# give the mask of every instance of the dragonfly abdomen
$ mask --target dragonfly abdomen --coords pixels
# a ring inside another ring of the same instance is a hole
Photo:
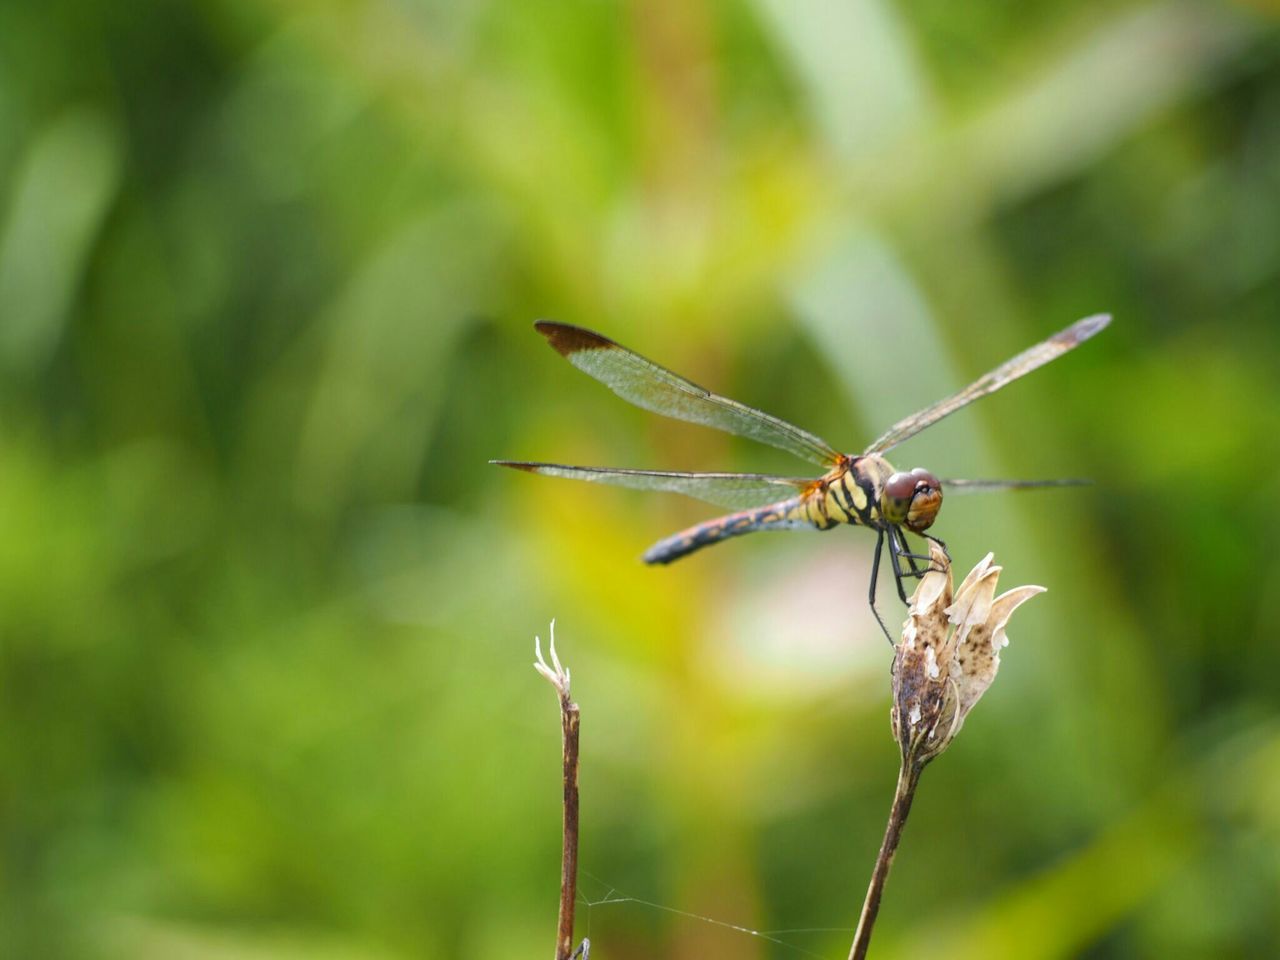
[[[812,528],[816,526],[806,508],[807,497],[801,496],[765,506],[741,511],[703,522],[666,538],[653,545],[644,555],[644,562],[651,564],[668,564],[713,543],[736,536],[761,530]]]
[[[842,524],[877,526],[878,493],[885,477],[893,471],[881,458],[872,456],[845,461],[828,475],[815,482],[802,495],[761,507],[744,510],[703,522],[664,539],[653,545],[644,555],[645,563],[668,564],[702,548],[729,538],[761,530],[800,529],[828,530]]]

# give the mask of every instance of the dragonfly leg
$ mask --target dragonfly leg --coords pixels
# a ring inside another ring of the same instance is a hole
[[[920,577],[922,573],[917,565],[916,561],[921,559],[928,560],[929,558],[911,553],[909,545],[906,539],[905,534],[900,527],[893,527],[891,535],[897,537],[901,548],[899,555],[908,559],[909,565],[913,576]]]
[[[918,577],[931,570],[935,569],[932,564],[932,556],[911,552],[905,533],[901,528],[895,528],[902,547],[899,556],[918,561],[925,561],[929,563],[929,567],[924,571],[919,570],[915,563],[910,564],[914,575]],[[940,541],[936,541],[945,549],[945,545]],[[926,535],[927,539],[933,539]]]
[[[902,549],[898,552],[897,556],[906,558],[910,561],[911,573],[906,575],[921,578],[928,572],[941,572],[941,568],[934,563],[932,555],[924,555],[911,552],[904,532],[899,528],[894,529],[900,539]],[[922,534],[928,540],[936,543],[947,553],[946,543],[937,538],[926,534]],[[914,561],[924,561],[928,564],[922,571]]]
[[[893,641],[883,619],[876,606],[878,575],[880,567],[885,534],[883,530],[878,530],[870,582],[869,595],[869,602],[872,612],[887,640],[892,645]]]
[[[901,551],[894,531],[890,530],[888,534],[888,541],[890,549],[891,562],[898,594],[904,604],[909,604],[903,582],[906,577],[914,575],[903,570],[901,558]]]

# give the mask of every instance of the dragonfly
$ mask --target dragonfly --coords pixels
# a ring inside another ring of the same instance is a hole
[[[825,470],[816,477],[789,477],[756,473],[684,472],[571,465],[494,459],[493,464],[541,475],[686,495],[734,511],[694,525],[656,542],[643,556],[645,563],[665,565],[726,539],[764,530],[803,529],[829,530],[841,525],[863,526],[877,533],[868,598],[871,609],[887,637],[889,633],[876,606],[878,576],[886,544],[899,597],[907,604],[905,581],[927,573],[928,556],[912,552],[906,532],[946,545],[928,532],[942,506],[944,488],[967,492],[1078,485],[1084,480],[941,480],[927,469],[896,470],[883,455],[963,407],[998,390],[1087,341],[1110,324],[1110,314],[1097,314],[1080,320],[996,367],[963,389],[895,423],[858,454],[841,453],[820,437],[784,420],[705,389],[600,334],[584,328],[548,320],[537,320],[534,328],[569,362],[632,404],[661,415],[717,429],[776,447]]]

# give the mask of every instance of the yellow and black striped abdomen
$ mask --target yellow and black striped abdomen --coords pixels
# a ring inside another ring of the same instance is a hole
[[[806,507],[809,494],[761,507],[741,511],[703,522],[664,539],[653,545],[644,555],[644,562],[652,564],[666,564],[681,558],[706,546],[729,538],[760,530],[806,528],[814,525],[810,519]]]
[[[879,512],[880,494],[892,468],[879,456],[865,456],[844,461],[799,496],[761,507],[741,511],[700,523],[654,544],[644,555],[645,563],[666,564],[721,540],[761,530],[809,528],[827,530],[841,524],[862,525],[879,528],[884,524]]]

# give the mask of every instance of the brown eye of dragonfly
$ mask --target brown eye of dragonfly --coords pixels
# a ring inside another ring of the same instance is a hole
[[[910,503],[903,522],[906,527],[916,533],[921,533],[933,523],[941,506],[942,498],[941,484],[933,474],[922,468],[915,468],[909,476],[915,481]]]
[[[903,472],[894,472],[887,481],[884,488],[884,494],[894,500],[909,500],[915,491],[918,478],[911,473]]]
[[[913,490],[923,487],[930,490],[940,490],[941,486],[940,482],[935,475],[923,468],[916,468],[911,471],[910,475],[915,482],[913,486]]]

